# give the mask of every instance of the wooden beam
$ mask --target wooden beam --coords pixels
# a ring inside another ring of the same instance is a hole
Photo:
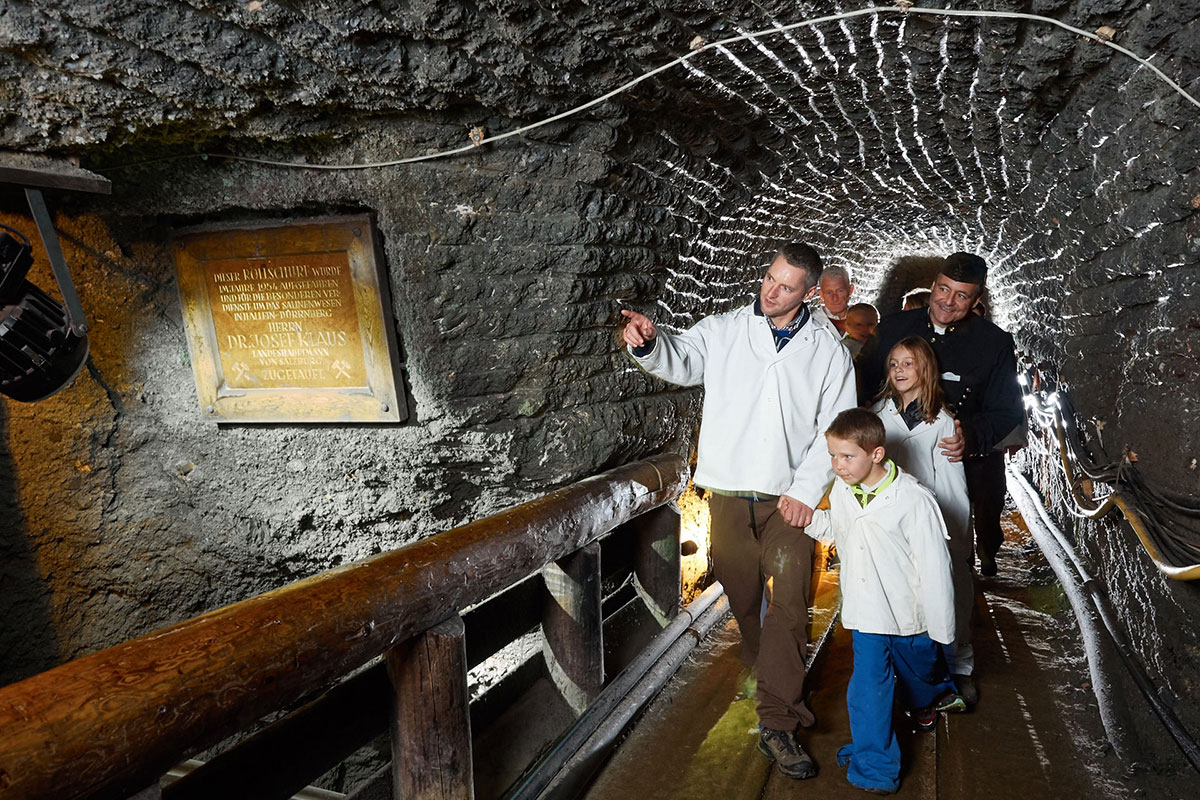
[[[179,762],[310,693],[331,684],[403,640],[419,634],[454,611],[474,605],[601,536],[627,520],[678,496],[686,484],[686,466],[678,456],[656,456],[574,484],[525,504],[399,549],[330,571],[77,660],[0,689],[0,774],[7,783],[3,800],[98,798],[126,799]]]
[[[473,800],[472,748],[463,619],[456,615],[424,633],[393,648],[386,660],[395,698],[392,728],[392,783],[394,800]]]
[[[27,187],[79,191],[109,195],[111,191],[111,183],[108,179],[77,166],[66,160],[28,154],[0,153],[0,182]]]
[[[543,650],[550,674],[568,704],[579,714],[599,692],[604,683],[604,660],[601,601],[600,544],[595,542],[564,558],[543,568],[542,573],[547,591],[543,629],[545,640]]]
[[[667,504],[627,522],[636,532],[635,579],[639,594],[652,612],[664,626],[679,613],[681,598],[680,512],[673,504]]]

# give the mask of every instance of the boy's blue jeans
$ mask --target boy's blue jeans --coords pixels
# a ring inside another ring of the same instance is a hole
[[[943,663],[939,658],[939,646],[925,634],[905,636],[853,632],[853,671],[848,685],[847,697],[852,743],[841,748],[837,755],[839,765],[849,764],[847,780],[858,788],[896,791],[899,785],[900,751],[892,723],[893,699],[897,691],[903,708],[914,709],[928,707],[945,691],[955,689]]]

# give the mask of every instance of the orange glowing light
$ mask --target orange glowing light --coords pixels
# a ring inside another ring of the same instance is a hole
[[[701,497],[689,482],[688,488],[677,501],[681,514],[680,542],[685,544],[684,552],[690,549],[685,546],[689,542],[695,545],[695,552],[681,557],[681,569],[682,597],[685,604],[695,597],[704,588],[706,578],[710,571],[709,546],[710,515],[707,499]]]

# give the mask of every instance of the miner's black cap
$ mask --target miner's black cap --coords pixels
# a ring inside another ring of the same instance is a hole
[[[981,286],[985,284],[987,272],[986,262],[979,256],[964,252],[957,252],[945,257],[941,271],[946,277],[954,281],[975,284]]]

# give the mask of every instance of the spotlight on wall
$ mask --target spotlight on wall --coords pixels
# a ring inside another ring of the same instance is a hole
[[[0,223],[0,393],[16,400],[30,402],[47,398],[69,385],[85,364],[89,352],[87,322],[41,189],[74,191],[111,195],[111,181],[81,168],[76,160],[34,154],[0,151],[0,188],[5,205],[11,200],[10,187],[21,188],[56,282],[61,303],[26,278],[33,261],[33,245],[23,232]]]
[[[26,279],[32,260],[32,245],[22,232],[1,224],[5,232],[0,233],[0,392],[14,399],[29,402],[44,399],[68,385],[83,367],[88,351],[85,322],[80,333],[62,305]]]

